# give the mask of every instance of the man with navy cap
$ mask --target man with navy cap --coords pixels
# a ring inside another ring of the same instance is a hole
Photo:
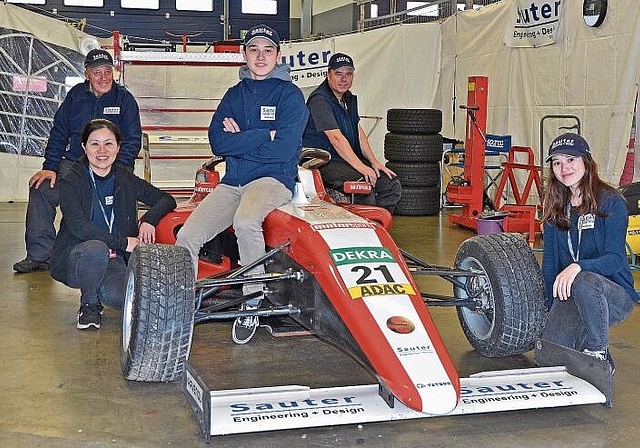
[[[81,132],[86,123],[95,118],[107,119],[118,125],[123,135],[123,139],[117,162],[132,170],[141,146],[141,127],[138,104],[131,93],[113,80],[113,59],[107,51],[100,49],[94,49],[87,54],[84,64],[86,81],[71,88],[55,115],[44,155],[43,167],[29,179],[29,202],[27,207],[25,240],[27,252],[26,258],[14,264],[13,270],[22,273],[49,269],[49,256],[56,237],[54,221],[59,200],[56,179],[68,172],[73,162],[84,154],[81,144]]]
[[[369,182],[373,185],[373,191],[368,195],[356,196],[355,202],[383,207],[393,213],[401,195],[401,185],[395,174],[376,158],[366,135],[359,122],[357,98],[350,90],[354,77],[355,67],[352,57],[342,53],[335,53],[330,57],[326,80],[310,94],[307,103],[311,116],[308,122],[303,138],[303,146],[325,149],[331,153],[332,161],[319,169],[325,186],[334,190],[343,191],[343,182],[362,180]]]
[[[268,213],[291,200],[298,171],[297,165],[302,147],[301,140],[308,116],[302,92],[291,81],[289,65],[280,65],[280,40],[277,32],[266,25],[257,25],[248,30],[241,49],[247,63],[239,71],[240,82],[228,90],[217,107],[209,128],[209,139],[214,154],[225,157],[226,169],[220,184],[199,204],[178,233],[176,244],[189,249],[197,273],[199,251],[203,245],[232,225],[237,237],[241,265],[248,265],[266,254],[262,224]],[[258,317],[254,314],[237,318],[232,328],[232,340],[239,344],[246,344],[254,335],[259,323]],[[263,284],[243,285],[243,294],[249,297],[242,306],[243,310],[257,310],[263,298]],[[258,265],[249,274],[264,273],[264,266]]]

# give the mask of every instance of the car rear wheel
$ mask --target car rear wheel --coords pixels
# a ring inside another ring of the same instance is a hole
[[[166,382],[176,380],[182,376],[190,348],[194,326],[195,302],[194,287],[195,279],[192,261],[187,249],[179,246],[163,245],[138,245],[132,254],[127,268],[125,297],[123,311],[121,354],[121,365],[124,376],[130,380],[152,382]]]
[[[489,235],[473,237],[463,242],[458,250],[455,261],[456,268],[483,274],[475,277],[458,277],[467,287],[454,287],[454,296],[459,299],[475,298],[478,308],[459,307],[457,311],[460,322],[466,337],[476,351],[487,357],[499,357],[521,354],[533,348],[536,340],[541,336],[546,322],[545,295],[544,281],[537,260],[523,238],[518,235],[509,233],[498,233]]]

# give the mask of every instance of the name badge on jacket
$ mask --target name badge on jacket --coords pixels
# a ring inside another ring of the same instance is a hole
[[[595,215],[593,214],[587,214],[583,216],[583,219],[580,226],[578,226],[582,229],[593,229],[595,224]]]
[[[260,120],[263,121],[272,121],[276,119],[276,106],[261,106]]]
[[[120,113],[120,107],[116,106],[114,107],[104,107],[103,110],[103,114],[106,115],[119,115]]]

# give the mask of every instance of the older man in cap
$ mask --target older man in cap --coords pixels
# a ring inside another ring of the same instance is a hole
[[[311,93],[307,101],[307,105],[311,115],[303,137],[303,146],[325,149],[331,153],[332,159],[330,163],[320,168],[321,173],[325,186],[334,190],[343,191],[343,185],[345,181],[365,180],[373,185],[373,191],[368,195],[356,197],[356,202],[383,207],[393,213],[401,195],[401,185],[394,172],[387,168],[376,158],[366,135],[359,122],[357,98],[350,90],[354,77],[355,67],[352,57],[342,53],[334,53],[329,60],[327,76],[324,82]]]
[[[132,170],[141,145],[141,127],[138,104],[131,93],[125,88],[113,81],[113,59],[109,53],[101,49],[93,49],[87,55],[85,61],[85,82],[74,86],[68,93],[55,115],[45,151],[42,169],[33,175],[29,181],[29,201],[27,209],[25,238],[27,255],[25,259],[14,264],[13,270],[22,273],[49,269],[49,256],[56,237],[54,222],[59,199],[56,179],[68,172],[74,161],[84,154],[81,144],[81,132],[86,123],[95,118],[107,119],[118,125],[124,137],[117,161]]]

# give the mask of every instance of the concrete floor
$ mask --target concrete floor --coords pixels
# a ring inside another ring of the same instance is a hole
[[[12,264],[24,257],[24,204],[0,204],[0,284],[4,284],[0,296],[0,447],[178,447],[205,446],[196,422],[178,384],[144,384],[127,382],[120,373],[119,357],[120,317],[117,311],[107,309],[99,332],[82,332],[74,329],[79,293],[52,280],[47,273],[13,274]],[[611,330],[611,350],[616,361],[614,408],[608,409],[601,405],[435,418],[372,424],[330,427],[217,437],[211,443],[221,447],[347,447],[356,446],[379,447],[565,447],[569,446],[630,447],[639,446],[640,426],[637,403],[640,396],[640,316],[637,309],[626,322]],[[281,384],[333,385],[344,381],[371,382],[371,378],[345,355],[311,337],[273,338],[262,328],[250,345],[236,346],[230,340],[230,323],[216,323],[197,326],[190,360],[204,373],[211,388],[254,387]],[[448,224],[445,211],[441,217],[397,217],[392,232],[399,246],[431,263],[450,265],[460,242],[474,233]],[[487,359],[471,350],[451,309],[432,309],[432,314],[461,376],[482,371],[533,366],[530,355],[500,359]],[[450,286],[439,279],[420,286],[433,292],[450,293]]]

